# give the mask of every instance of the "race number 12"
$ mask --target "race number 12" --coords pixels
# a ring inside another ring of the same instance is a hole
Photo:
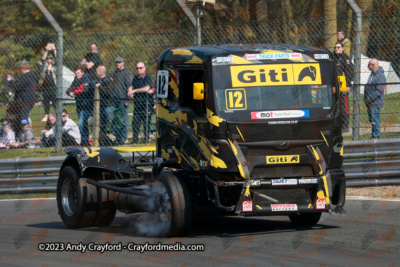
[[[243,89],[226,89],[225,92],[226,104],[227,110],[246,110],[247,108],[246,95],[246,91]]]
[[[168,76],[169,78],[168,71],[166,70],[159,70],[157,73],[157,97],[160,98],[167,98],[168,94]]]

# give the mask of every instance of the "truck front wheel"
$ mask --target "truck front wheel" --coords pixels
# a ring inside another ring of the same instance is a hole
[[[193,217],[192,205],[190,195],[190,193],[182,179],[176,173],[161,173],[156,182],[152,185],[151,194],[151,209],[159,216],[159,220],[167,226],[167,236],[180,236],[184,235],[189,231]]]
[[[318,223],[321,217],[322,213],[320,212],[316,213],[297,213],[290,215],[289,216],[290,221],[296,226],[301,226],[314,225]]]
[[[97,210],[97,187],[87,183],[86,179],[80,177],[79,173],[75,166],[65,166],[60,173],[57,185],[57,204],[59,213],[62,220],[67,227],[72,228],[88,227],[92,225],[96,216]]]

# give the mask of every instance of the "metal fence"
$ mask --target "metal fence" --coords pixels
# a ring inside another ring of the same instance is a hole
[[[132,98],[126,94],[130,84],[122,84],[121,77],[131,77],[129,73],[118,76],[120,64],[134,76],[138,73],[137,64],[143,61],[152,86],[154,87],[157,58],[168,47],[195,45],[195,29],[173,28],[169,29],[150,29],[138,32],[95,32],[87,34],[64,33],[62,58],[64,63],[62,81],[63,99],[56,99],[55,94],[54,68],[49,67],[50,63],[54,65],[55,53],[51,44],[58,40],[56,34],[28,34],[0,36],[0,72],[4,75],[0,85],[2,89],[0,100],[0,117],[7,121],[14,131],[16,142],[23,127],[20,122],[25,119],[30,122],[36,145],[20,144],[31,147],[55,145],[48,131],[54,122],[47,120],[46,114],[55,113],[54,103],[58,101],[67,112],[70,119],[75,122],[68,129],[79,129],[80,139],[63,135],[64,144],[75,141],[86,143],[93,139],[93,127],[97,125],[93,119],[93,104],[99,98],[94,96],[94,88],[100,83],[100,115],[100,145],[118,145],[135,141],[141,143],[154,141],[155,121],[153,95],[145,93],[137,94]],[[400,52],[399,13],[363,13],[363,24],[369,24],[367,31],[362,33],[361,58],[351,53],[352,61],[361,60],[360,68],[355,65],[353,76],[358,76],[360,82],[351,86],[351,92],[347,100],[349,104],[345,109],[350,131],[344,133],[346,140],[362,140],[371,138],[371,128],[363,98],[364,87],[370,74],[367,66],[369,58],[376,58],[380,60],[387,77],[387,82],[384,94],[384,105],[381,110],[381,138],[397,138],[400,132],[400,118],[399,114],[400,90]],[[309,45],[323,47],[326,38],[325,27],[327,22],[325,17],[305,20],[279,21],[233,25],[205,26],[202,30],[202,44],[207,45],[225,43],[288,43]],[[354,26],[349,26],[349,17],[337,17],[337,27],[342,27],[350,40],[354,39],[357,33]],[[75,80],[75,71],[78,66],[82,68],[91,81],[82,78]],[[108,81],[94,69],[100,64],[105,66],[106,77],[114,78],[113,82]],[[27,64],[18,66],[23,60],[29,64],[29,69],[34,75],[28,76],[21,71],[26,69]],[[99,58],[90,52],[94,42]],[[362,95],[360,99],[353,97],[356,90]],[[352,42],[351,51],[356,50]],[[11,140],[13,134],[6,134]],[[115,63],[121,61],[120,56],[124,63]],[[332,52],[334,47],[328,47]]]
[[[351,142],[344,142],[344,157],[345,161],[343,167],[346,177],[348,187],[365,186],[400,185],[400,139],[391,139],[389,140],[374,140]],[[15,193],[40,193],[55,192],[59,170],[65,157],[53,157],[51,158],[35,158],[0,160],[0,194]],[[132,153],[122,153],[123,158],[128,161],[137,161],[143,159],[141,155],[136,153],[132,160]]]

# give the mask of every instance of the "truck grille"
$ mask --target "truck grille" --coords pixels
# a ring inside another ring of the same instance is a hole
[[[305,165],[293,165],[289,166],[278,166],[264,167],[262,166],[253,168],[252,172],[251,173],[251,177],[252,179],[259,178],[265,178],[294,177],[313,176],[314,174],[311,166]]]

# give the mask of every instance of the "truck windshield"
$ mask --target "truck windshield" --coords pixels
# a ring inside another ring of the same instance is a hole
[[[293,64],[244,65],[236,66],[215,66],[213,73],[213,82],[215,101],[217,108],[218,115],[226,119],[235,120],[290,119],[302,117],[303,118],[322,118],[328,116],[332,108],[334,101],[333,89],[334,83],[334,69],[332,63],[297,63]]]

